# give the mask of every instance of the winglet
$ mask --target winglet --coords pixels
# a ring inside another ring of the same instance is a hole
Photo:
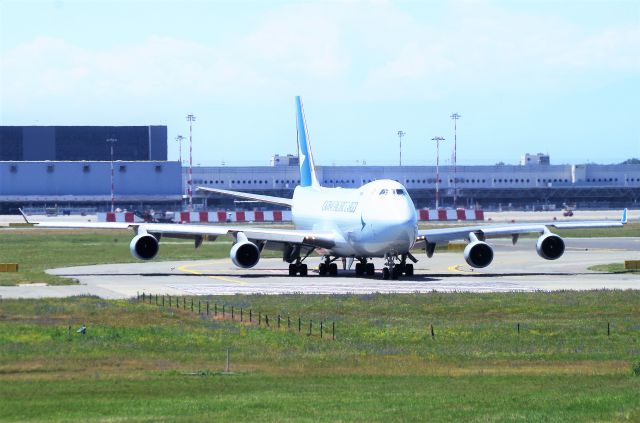
[[[22,216],[27,224],[33,224],[33,222],[30,222],[27,217],[26,215],[21,208],[17,209],[19,210]]]
[[[626,207],[623,211],[623,212],[621,220],[621,224],[626,224],[628,219],[628,211]]]
[[[297,125],[298,141],[299,155],[300,177],[300,186],[305,187],[318,187],[320,186],[315,173],[315,167],[312,154],[303,108],[300,96],[296,96]]]

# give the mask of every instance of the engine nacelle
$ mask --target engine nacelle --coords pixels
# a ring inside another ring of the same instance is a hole
[[[260,258],[260,249],[253,243],[249,241],[244,236],[244,241],[238,240],[233,246],[230,251],[230,258],[235,265],[242,268],[252,268],[257,264]]]
[[[537,254],[541,257],[547,260],[556,260],[562,256],[565,250],[565,244],[562,238],[552,233],[546,233],[539,237],[537,241],[536,248]]]
[[[143,233],[138,235],[133,238],[130,244],[130,251],[132,256],[140,260],[150,260],[154,258],[157,254],[159,250],[159,241],[153,236],[147,233]]]
[[[464,257],[467,263],[471,266],[475,268],[483,268],[488,266],[492,261],[494,256],[492,247],[488,244],[482,241],[477,241],[469,243],[465,248],[464,251]]]

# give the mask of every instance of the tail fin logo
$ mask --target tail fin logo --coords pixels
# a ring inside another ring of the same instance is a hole
[[[299,156],[300,176],[300,186],[305,187],[311,186],[318,187],[319,183],[316,176],[314,163],[309,140],[304,113],[302,103],[300,97],[296,95],[297,123]]]

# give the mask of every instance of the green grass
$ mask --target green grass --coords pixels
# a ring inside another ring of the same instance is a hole
[[[229,421],[618,421],[640,419],[640,377],[632,376],[632,366],[640,360],[640,291],[567,292],[490,294],[459,293],[342,295],[237,296],[194,299],[215,301],[229,312],[231,306],[253,314],[270,315],[270,329],[174,309],[130,301],[108,301],[90,297],[38,300],[3,300],[0,304],[0,415],[3,421],[111,421],[115,420],[160,421],[220,420]],[[318,321],[336,322],[337,340],[319,339]],[[302,318],[305,333],[310,318],[315,322],[312,336],[297,332],[297,316]],[[277,314],[292,317],[292,328],[275,328]],[[231,353],[231,375],[222,375],[227,347]],[[83,322],[89,328],[85,337],[74,332]],[[429,325],[434,326],[435,338],[430,336]]]
[[[0,230],[0,262],[19,263],[19,273],[0,273],[0,285],[12,285],[41,282],[53,285],[66,285],[74,282],[73,280],[46,274],[44,270],[54,268],[81,265],[136,262],[129,252],[129,244],[133,236],[132,231],[60,230],[25,229],[27,230]],[[165,239],[161,241],[160,251],[155,260],[193,260],[228,257],[231,244],[229,239],[222,237],[214,242],[204,242],[200,248],[195,249],[193,242],[185,240]],[[265,252],[265,257],[274,255],[269,252]]]
[[[612,263],[608,264],[603,264],[595,265],[588,267],[588,270],[601,272],[616,273],[631,273],[636,274],[640,273],[640,271],[630,270],[626,269],[624,263]]]

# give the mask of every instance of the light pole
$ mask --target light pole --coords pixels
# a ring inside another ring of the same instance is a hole
[[[181,154],[182,150],[182,142],[185,138],[185,137],[181,135],[177,135],[175,139],[178,141],[179,145],[179,162],[182,167],[182,158]]]
[[[188,187],[189,211],[192,211],[193,207],[193,194],[192,163],[193,165],[192,156],[192,124],[196,119],[193,114],[189,114],[186,118],[190,125],[189,132],[189,162],[188,181],[187,183]]]
[[[114,145],[118,140],[115,138],[110,138],[105,141],[110,144],[110,168],[111,174],[110,178],[111,186],[111,212],[114,212],[114,204],[115,200],[114,193]]]
[[[457,120],[462,116],[457,113],[453,113],[450,117],[454,120],[454,155],[453,159],[454,171],[454,206],[458,205],[457,204]]]
[[[399,138],[399,166],[402,166],[402,137],[406,135],[406,134],[404,131],[400,130],[397,133],[397,134]]]
[[[436,206],[436,210],[440,209],[439,208],[439,144],[440,142],[445,140],[443,137],[437,136],[431,139],[436,142],[437,149],[436,162],[436,192],[435,196]]]

